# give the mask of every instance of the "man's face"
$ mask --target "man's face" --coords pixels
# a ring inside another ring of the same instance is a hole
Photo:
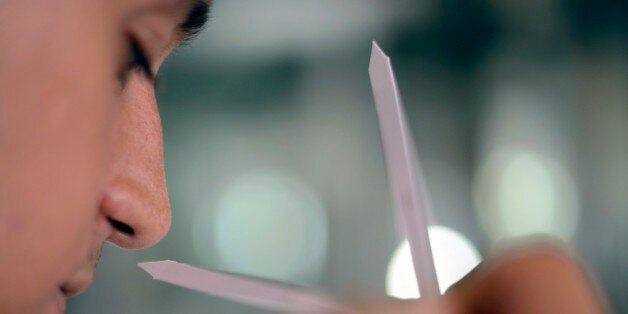
[[[185,35],[182,24],[192,29],[203,20],[203,5],[187,0],[0,0],[0,313],[56,313],[64,310],[65,297],[84,291],[92,280],[93,272],[103,241],[110,241],[124,248],[140,248],[152,245],[164,236],[170,226],[170,210],[164,181],[161,128],[154,95],[152,75],[170,51]]]

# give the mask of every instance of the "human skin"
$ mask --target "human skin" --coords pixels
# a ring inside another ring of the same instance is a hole
[[[581,264],[563,245],[553,240],[546,240],[513,245],[507,248],[502,248],[448,290],[443,296],[428,300],[368,300],[364,301],[356,300],[350,303],[355,304],[349,311],[335,314],[404,314],[417,313],[460,314],[549,314],[557,313],[594,314],[611,312],[600,290],[596,288],[594,281]]]
[[[192,3],[186,0],[0,0],[0,313],[56,313],[64,311],[65,298],[83,292],[90,284],[102,244],[107,240],[127,250],[143,248],[158,242],[166,233],[170,224],[170,210],[164,177],[161,128],[151,78],[139,67],[127,70],[134,55],[130,42],[132,36],[148,59],[151,71],[156,72],[164,59],[183,37],[179,27],[189,13]]]

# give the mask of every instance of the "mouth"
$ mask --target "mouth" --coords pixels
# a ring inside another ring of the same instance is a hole
[[[82,293],[87,290],[92,283],[94,275],[94,272],[102,246],[98,246],[98,248],[94,250],[88,255],[87,262],[80,266],[78,268],[73,274],[65,278],[65,280],[58,282],[58,285],[54,292],[53,302],[55,310],[54,311],[62,314],[65,313],[67,299]]]

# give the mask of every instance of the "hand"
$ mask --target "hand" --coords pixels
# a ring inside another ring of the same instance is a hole
[[[347,313],[376,314],[394,313],[398,314],[413,313],[440,313],[444,314],[455,313],[507,313],[511,314],[546,313],[605,313],[609,312],[601,294],[595,287],[592,280],[581,265],[562,246],[545,242],[509,248],[486,260],[470,273],[449,289],[444,296],[427,300],[397,300],[391,299],[380,301],[355,302],[355,306]]]

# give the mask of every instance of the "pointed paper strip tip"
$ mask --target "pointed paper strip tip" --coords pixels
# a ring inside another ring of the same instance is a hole
[[[143,262],[137,264],[138,266],[149,274],[154,278],[155,278],[154,272],[156,271],[155,266],[154,262]]]
[[[375,40],[373,40],[372,43],[372,54],[377,54],[375,53],[385,56],[383,57],[388,57],[383,51],[381,48]]]
[[[372,43],[372,50],[371,55],[372,59],[374,57],[383,58],[381,59],[389,60],[389,57],[382,49],[377,43],[378,42],[374,41]]]
[[[151,275],[154,279],[157,278],[163,268],[163,265],[173,263],[173,261],[168,260],[164,260],[162,261],[142,262],[137,264],[138,266]]]
[[[378,68],[382,66],[382,64],[385,68],[390,66],[390,59],[384,52],[377,43],[377,42],[373,40],[372,44],[372,48],[369,66],[369,71],[373,71],[376,67]]]

